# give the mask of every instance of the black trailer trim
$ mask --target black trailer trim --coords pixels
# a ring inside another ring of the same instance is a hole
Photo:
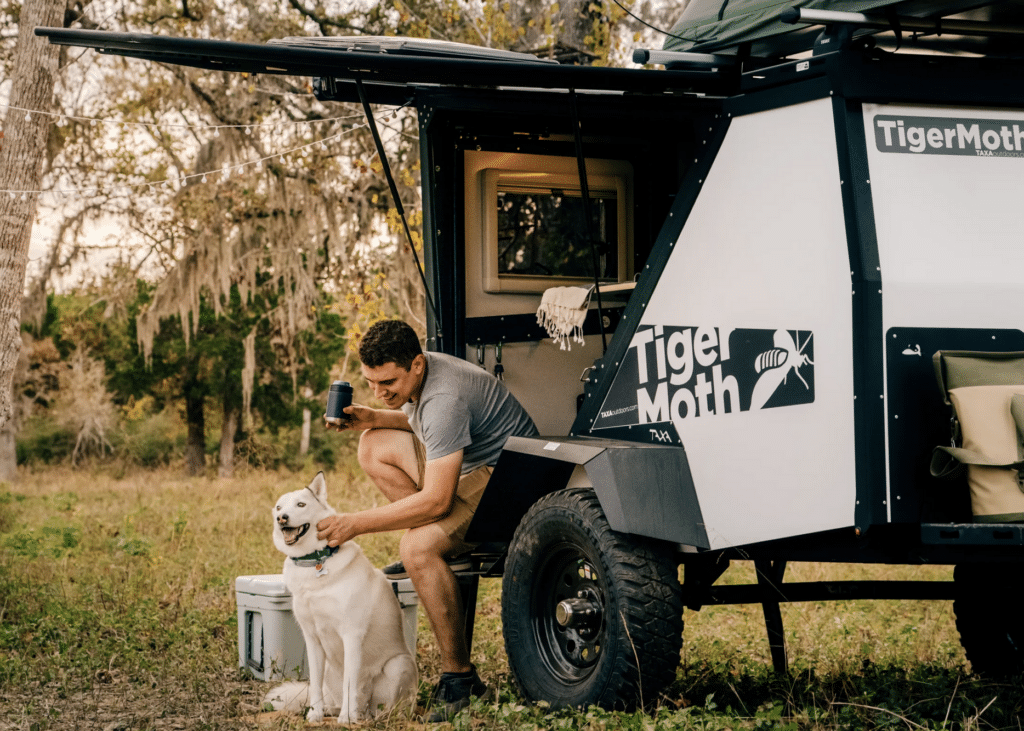
[[[742,604],[762,604],[766,602],[787,603],[821,601],[843,601],[877,599],[882,600],[950,600],[954,598],[953,581],[885,581],[865,580],[860,581],[794,582],[790,583],[766,581],[757,584],[712,586],[698,589],[686,585],[684,598],[687,608],[696,609],[706,606]]]
[[[886,487],[884,377],[883,368],[884,346],[882,328],[882,276],[874,219],[862,108],[860,103],[834,95],[833,107],[844,213],[851,273],[853,363],[856,490],[855,522],[858,530],[864,531],[871,525],[888,522]]]
[[[808,102],[828,97],[833,91],[828,79],[822,75],[779,87],[762,90],[729,99],[724,102],[725,111],[735,117]]]
[[[320,101],[332,101],[356,103],[360,101],[356,83],[354,81],[329,77],[313,77],[312,82],[314,97]],[[377,83],[364,81],[363,85],[368,97],[373,103],[400,106],[408,104],[413,98],[415,93],[414,88],[403,84]]]
[[[694,121],[701,133],[699,137],[701,142],[696,158],[684,177],[672,206],[663,223],[645,267],[639,274],[639,280],[622,316],[620,324],[604,356],[597,361],[585,383],[584,401],[570,430],[570,435],[590,435],[601,405],[610,389],[618,365],[626,356],[633,336],[665,268],[685,223],[691,212],[724,139],[730,123],[730,117],[723,112]]]
[[[770,92],[782,95],[779,99],[795,94],[800,87],[821,80],[836,96],[859,101],[979,106],[1018,107],[1024,103],[1024,87],[1019,83],[1024,74],[1024,61],[1018,59],[976,58],[889,52],[855,47],[836,52],[749,71],[743,74],[740,90],[743,94],[729,99],[730,111],[737,114],[799,102],[798,97],[789,102],[775,101],[759,108],[756,100],[763,94],[772,99]]]
[[[965,546],[1024,546],[1024,524],[993,524],[971,523],[947,524],[927,523],[921,525],[921,542],[930,545]]]
[[[1024,544],[1018,544],[1013,537],[1007,538],[1007,524],[934,523],[927,523],[929,534],[925,535],[921,524],[895,523],[873,526],[870,530],[857,533],[855,528],[844,528],[683,555],[688,571],[710,565],[727,565],[731,560],[756,561],[771,560],[775,561],[896,565],[953,565],[962,563],[1003,562],[1021,562],[1024,558]],[[990,529],[1000,533],[991,540],[977,534]]]
[[[455,202],[437,198],[436,190],[457,190],[461,185],[461,153],[440,142],[445,136],[433,133],[441,122],[437,119],[430,91],[418,90],[416,104],[420,132],[421,182],[431,181],[430,185],[422,184],[422,197],[424,257],[428,264],[428,280],[433,290],[432,295],[440,305],[435,318],[427,318],[427,349],[461,357],[458,345],[464,341],[465,306],[464,289],[456,277],[444,276],[446,272],[461,271],[464,252],[456,244],[462,224]]]
[[[789,61],[771,66],[753,69],[742,74],[741,81],[741,91],[747,93],[761,89],[789,85],[802,82],[806,78],[826,76],[830,56],[835,54],[827,54],[799,60]]]
[[[1024,105],[1024,86],[1019,82],[1024,75],[1024,60],[1004,58],[981,58],[912,54],[896,54],[879,51],[867,52],[848,50],[835,55],[827,65],[829,77],[836,94],[848,99],[877,102],[928,103],[955,106],[961,105],[1007,107]]]

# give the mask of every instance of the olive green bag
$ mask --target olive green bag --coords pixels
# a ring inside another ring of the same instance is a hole
[[[972,511],[976,520],[982,522],[1024,522],[1024,352],[994,353],[963,351],[938,351],[933,357],[936,376],[945,401],[953,410],[951,425],[951,446],[936,447],[931,462],[931,474],[940,477],[956,476],[966,465],[967,479],[971,492]]]

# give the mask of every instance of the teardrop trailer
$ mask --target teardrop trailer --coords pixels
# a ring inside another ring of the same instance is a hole
[[[419,117],[429,347],[480,363],[502,377],[548,436],[508,442],[467,538],[482,542],[477,572],[462,581],[471,619],[479,576],[503,577],[502,622],[511,672],[524,697],[558,706],[622,706],[653,699],[674,677],[681,647],[683,607],[761,603],[774,667],[787,667],[780,602],[835,599],[952,599],[963,644],[975,670],[1015,671],[1024,659],[1024,631],[1013,615],[1008,576],[1024,561],[1024,524],[974,520],[966,481],[932,478],[929,468],[934,446],[950,442],[950,411],[936,385],[931,355],[940,351],[1024,352],[1023,278],[1024,182],[1024,62],[999,55],[1000,43],[1021,29],[968,16],[938,21],[937,3],[889,3],[900,14],[824,13],[763,3],[730,3],[730,13],[771,5],[745,25],[700,24],[709,4],[693,0],[686,50],[638,52],[637,61],[667,64],[666,70],[565,67],[528,56],[404,39],[291,39],[266,45],[42,28],[52,42],[209,69],[310,75],[320,100],[413,104]],[[956,566],[952,582],[784,582],[786,564],[799,561]],[[535,316],[545,291],[556,286],[593,287],[581,345],[554,347]],[[896,50],[917,32],[945,46],[995,49],[991,56],[925,55]],[[715,585],[733,560],[753,560],[755,585]],[[861,11],[886,3],[844,3]],[[945,3],[957,13],[979,4]]]

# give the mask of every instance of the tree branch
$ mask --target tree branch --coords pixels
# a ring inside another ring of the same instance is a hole
[[[338,28],[357,31],[361,33],[367,33],[367,29],[352,24],[346,20],[338,20],[318,15],[305,7],[297,0],[288,0],[289,4],[300,13],[317,24],[321,32],[324,36],[333,35],[327,31],[330,28]]]

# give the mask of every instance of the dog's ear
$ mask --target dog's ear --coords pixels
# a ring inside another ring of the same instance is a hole
[[[324,474],[321,470],[314,478],[308,487],[308,488],[320,502],[326,501],[326,483]]]

